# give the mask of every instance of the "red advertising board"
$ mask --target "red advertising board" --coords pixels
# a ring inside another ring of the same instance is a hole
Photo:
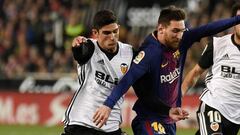
[[[67,106],[71,99],[73,93],[61,93],[57,94],[29,93],[7,92],[0,92],[0,124],[28,124],[32,125],[36,124],[47,125],[57,125],[62,124],[61,121]],[[192,122],[196,123],[196,119],[195,114],[199,102],[198,100],[198,96],[187,96],[183,98],[183,107],[190,112],[190,119],[186,121],[179,122],[179,127],[188,127],[193,125]],[[132,107],[136,99],[135,95],[131,94],[127,94],[125,97],[125,101],[123,105],[123,126],[130,126],[131,122],[135,115],[136,114],[132,111]]]

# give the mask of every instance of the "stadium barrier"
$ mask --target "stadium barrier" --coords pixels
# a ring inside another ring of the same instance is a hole
[[[73,94],[72,92],[54,93],[24,93],[14,92],[0,91],[0,124],[8,125],[15,124],[38,125],[46,125],[48,126],[61,125],[64,113],[70,101]],[[194,95],[190,95],[192,96],[187,96],[183,98],[183,107],[190,112],[190,118],[184,121],[178,122],[178,127],[189,128],[196,127],[196,111],[199,103],[198,96]],[[133,118],[134,118],[135,114],[132,110],[133,103],[137,99],[133,93],[128,93],[125,97],[125,101],[123,105],[123,127],[129,127]]]

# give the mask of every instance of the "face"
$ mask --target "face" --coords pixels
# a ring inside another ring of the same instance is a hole
[[[106,25],[101,28],[98,30],[94,30],[94,32],[92,33],[94,33],[101,48],[111,53],[112,51],[112,53],[116,52],[117,48],[117,42],[119,39],[119,25],[116,23],[111,23],[113,24]]]
[[[179,44],[182,38],[183,34],[184,31],[186,30],[184,20],[178,21],[173,21],[175,20],[171,21],[170,20],[170,25],[166,26],[161,26],[161,23],[159,27],[163,27],[159,30],[163,31],[161,32],[163,37],[164,43],[166,45],[170,48],[174,50],[177,50],[179,48]]]
[[[234,32],[236,36],[234,36],[238,39],[236,40],[240,40],[240,24],[237,24],[239,25],[234,26]],[[240,15],[240,10],[238,10],[236,14],[236,15]]]

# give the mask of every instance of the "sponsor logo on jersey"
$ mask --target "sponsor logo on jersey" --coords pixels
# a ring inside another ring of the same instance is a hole
[[[144,58],[145,54],[145,52],[144,51],[140,51],[133,61],[136,65],[137,64]]]
[[[228,54],[226,54],[220,59],[223,60],[229,60],[229,58]]]
[[[168,65],[168,61],[165,62],[167,63],[162,63],[161,66],[161,68],[163,68],[167,66]]]
[[[109,75],[105,73],[100,71],[96,71],[95,74],[95,80],[98,84],[108,88],[112,88],[111,89],[116,85],[118,84],[118,78],[114,78],[114,79]]]
[[[128,70],[128,65],[126,63],[122,63],[120,66],[120,67],[122,74],[126,74],[126,73]]]
[[[179,77],[180,72],[178,68],[175,69],[175,70],[171,72],[167,75],[162,75],[160,76],[161,82],[162,83],[166,83],[167,82],[171,84],[173,82]]]
[[[221,76],[225,78],[229,78],[240,79],[240,71],[235,68],[237,67],[233,67],[225,65],[221,65]]]
[[[210,124],[210,128],[214,131],[217,131],[219,128],[219,124],[216,122],[214,122]]]

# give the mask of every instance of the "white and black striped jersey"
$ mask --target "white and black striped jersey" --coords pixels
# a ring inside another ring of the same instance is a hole
[[[212,50],[212,58],[207,58],[206,56],[211,56],[211,55],[206,55],[202,57],[199,63],[200,67],[207,68],[209,67],[203,65],[204,61],[210,61],[204,63],[212,63],[209,59],[213,59],[213,63],[208,73],[206,77],[206,86],[207,86],[205,90],[202,94],[200,98],[203,102],[212,107],[220,111],[222,115],[233,123],[240,124],[240,46],[235,43],[232,34],[230,34],[225,36],[217,38],[213,38],[213,43]],[[207,47],[210,48],[212,47]],[[205,51],[208,52],[210,51]]]
[[[93,49],[93,53],[90,53],[90,57],[82,63],[77,65],[80,87],[78,91],[74,95],[71,102],[68,107],[65,113],[65,117],[64,121],[65,125],[80,125],[88,127],[93,128],[107,132],[110,132],[118,130],[122,120],[121,117],[121,105],[123,101],[123,98],[121,98],[112,110],[107,122],[101,129],[98,129],[93,122],[93,116],[97,108],[99,108],[110,94],[113,88],[123,76],[127,71],[130,66],[132,60],[133,54],[133,50],[131,45],[125,44],[121,42],[118,42],[118,52],[109,60],[106,54],[102,51],[98,45],[97,41],[91,39],[94,45]]]

